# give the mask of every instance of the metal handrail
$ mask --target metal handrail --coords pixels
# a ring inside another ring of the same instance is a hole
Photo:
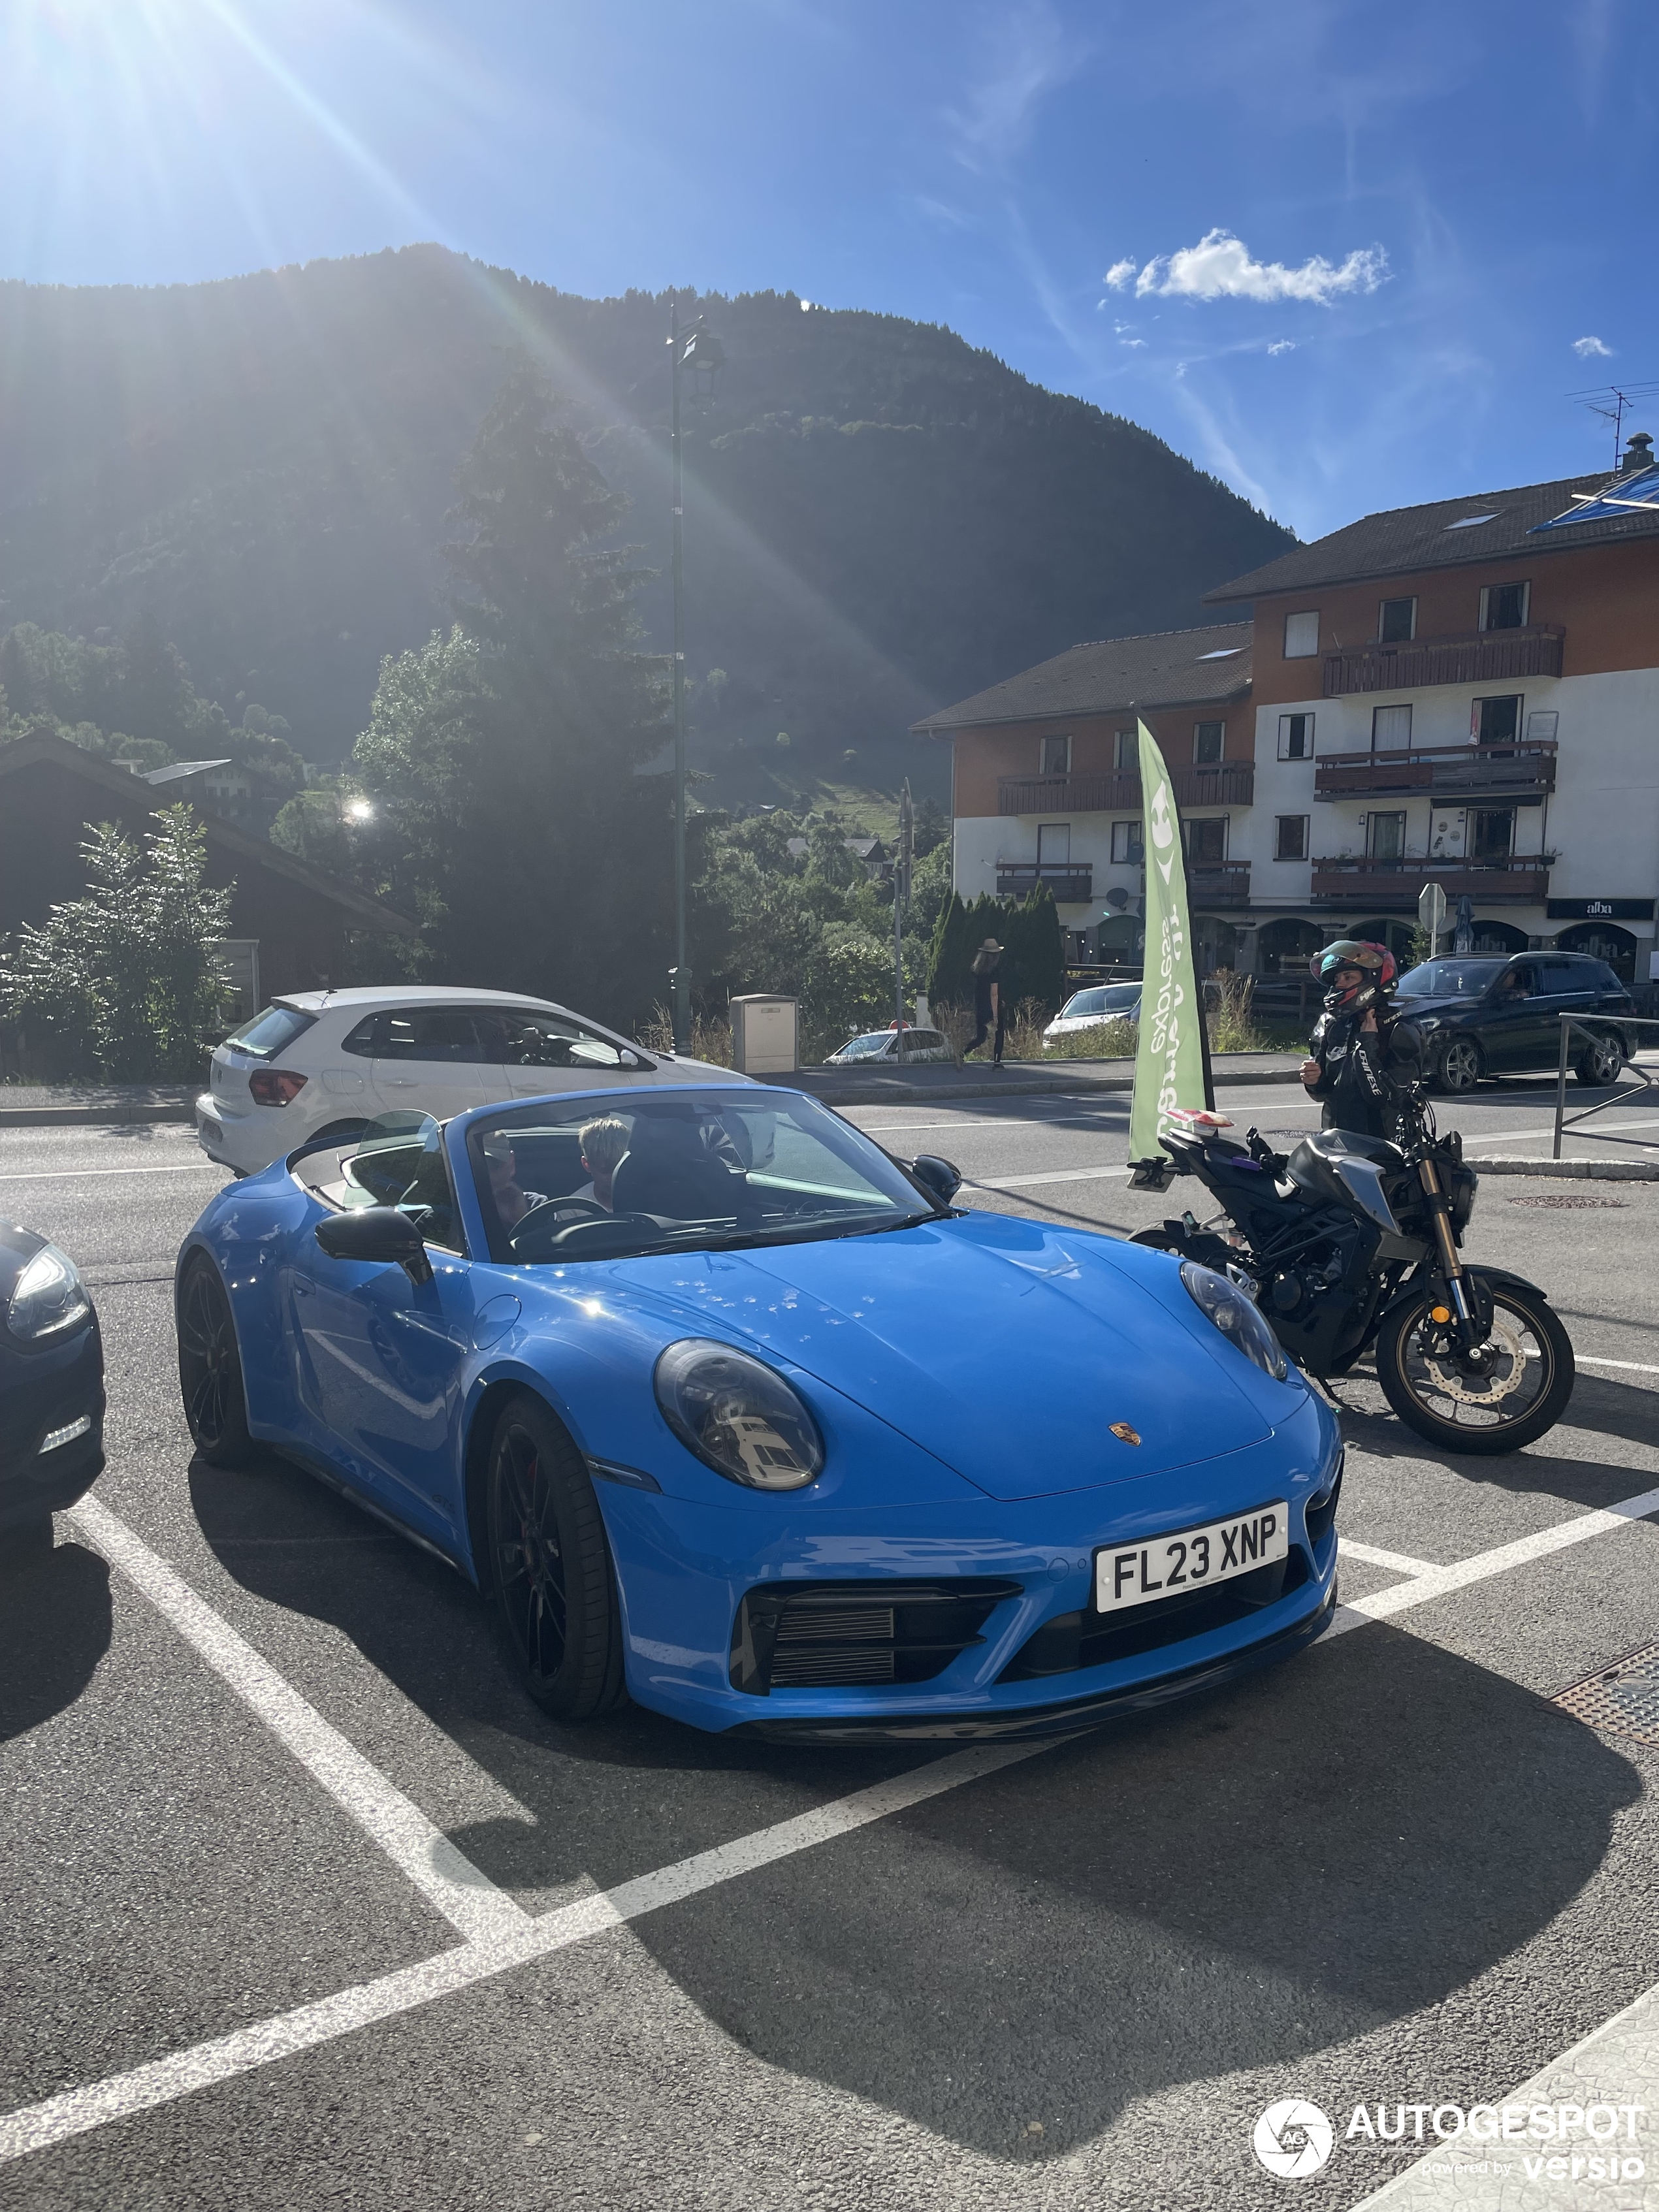
[[[1571,1036],[1574,1030],[1595,1042],[1605,1042],[1609,1028],[1622,1030],[1640,1027],[1659,1030],[1659,1018],[1622,1014],[1590,1018],[1563,1012],[1558,1016],[1561,1026],[1553,1150],[1552,1158],[1560,1160],[1563,1129],[1574,1127],[1608,1107],[1659,1088],[1652,1073],[1627,1059],[1626,1064],[1640,1080],[1570,1117],[1565,1115],[1565,1091]]]

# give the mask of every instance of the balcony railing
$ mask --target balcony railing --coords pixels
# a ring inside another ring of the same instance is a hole
[[[1482,904],[1535,905],[1547,898],[1552,854],[1531,854],[1488,860],[1382,860],[1362,857],[1315,858],[1311,865],[1312,902],[1404,909],[1414,908],[1426,884],[1438,882],[1449,902],[1466,894]]]
[[[1090,812],[1139,812],[1143,803],[1139,774],[1117,772],[1102,774],[999,778],[999,815],[1066,815]],[[1253,804],[1254,762],[1242,761],[1173,769],[1170,774],[1173,795],[1181,808]]]
[[[1506,630],[1461,633],[1392,644],[1370,644],[1352,650],[1328,654],[1324,659],[1323,692],[1326,696],[1561,675],[1565,630],[1559,624],[1534,624]]]
[[[1092,864],[1030,864],[998,861],[997,866],[997,896],[1023,897],[1041,884],[1048,887],[1057,903],[1089,902],[1092,897]]]
[[[1186,869],[1189,909],[1195,911],[1206,908],[1245,906],[1249,896],[1249,862],[1243,860],[1204,863],[1188,860]]]
[[[1555,790],[1557,746],[1555,741],[1528,741],[1491,744],[1464,744],[1450,746],[1324,756],[1316,759],[1315,794],[1319,800],[1395,793],[1424,793],[1479,796],[1500,793],[1543,794]]]

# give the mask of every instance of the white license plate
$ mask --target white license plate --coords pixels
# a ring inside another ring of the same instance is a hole
[[[1239,1516],[1121,1547],[1099,1549],[1095,1554],[1096,1609],[1101,1613],[1121,1610],[1227,1580],[1288,1557],[1288,1511],[1285,1501],[1275,1502]]]

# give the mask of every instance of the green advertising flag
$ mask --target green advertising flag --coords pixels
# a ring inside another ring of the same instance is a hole
[[[1200,995],[1195,971],[1180,827],[1167,764],[1144,720],[1138,724],[1143,809],[1145,921],[1142,987],[1128,1153],[1132,1161],[1164,1158],[1158,1140],[1170,1125],[1168,1116],[1176,1108],[1203,1109],[1207,1102]]]

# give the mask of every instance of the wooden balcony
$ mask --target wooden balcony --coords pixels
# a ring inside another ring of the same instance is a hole
[[[1139,775],[1122,772],[1107,774],[999,778],[999,815],[1003,816],[1064,816],[1091,812],[1135,813],[1143,808]],[[1254,762],[1237,760],[1204,767],[1176,768],[1170,771],[1171,787],[1177,805],[1184,809],[1220,806],[1247,806],[1253,803]]]
[[[1249,862],[1242,860],[1217,863],[1196,863],[1188,860],[1186,871],[1189,911],[1194,913],[1217,908],[1247,906],[1249,902]]]
[[[1324,656],[1323,695],[1328,698],[1362,693],[1400,691],[1436,685],[1498,683],[1561,675],[1565,629],[1559,624],[1534,624],[1506,630],[1460,633],[1391,644],[1370,644]]]
[[[1092,864],[1043,864],[998,861],[996,888],[998,896],[1024,897],[1040,884],[1048,887],[1057,903],[1089,902],[1092,897]]]
[[[1422,890],[1431,881],[1439,883],[1449,904],[1466,893],[1480,905],[1532,905],[1547,898],[1552,854],[1533,854],[1490,861],[1316,858],[1311,864],[1311,897],[1314,903],[1363,906],[1384,910],[1415,910]]]
[[[1557,745],[1553,740],[1483,744],[1467,743],[1451,746],[1322,756],[1316,758],[1315,797],[1322,800],[1392,793],[1423,793],[1478,799],[1489,794],[1540,796],[1555,790]]]

